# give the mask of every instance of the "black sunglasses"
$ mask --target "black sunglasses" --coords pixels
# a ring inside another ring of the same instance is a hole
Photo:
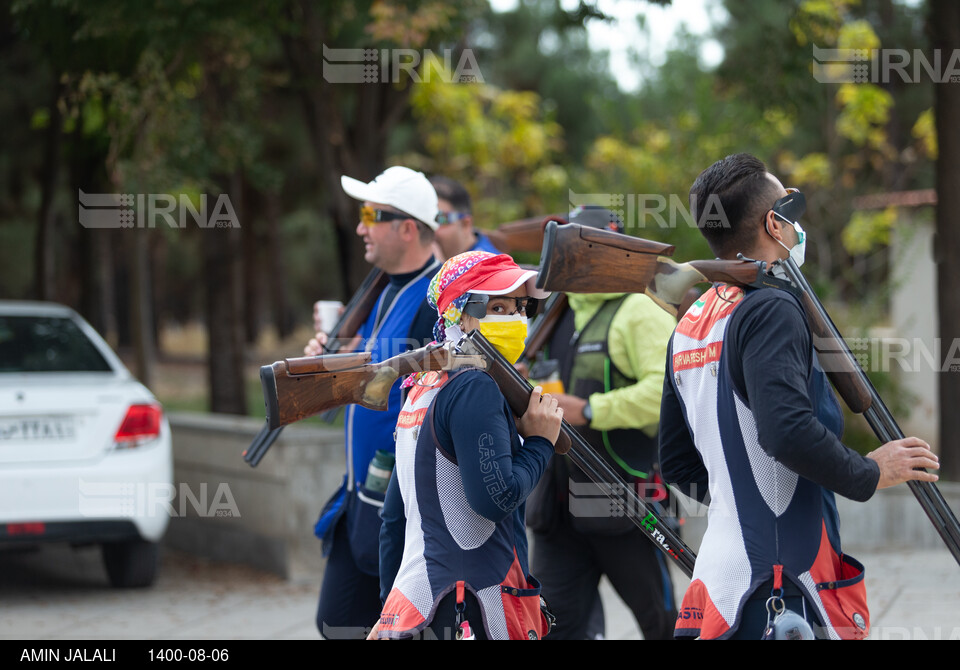
[[[522,314],[528,318],[533,317],[537,312],[540,301],[538,298],[526,297],[491,296],[486,294],[470,294],[462,310],[463,314],[471,316],[479,320],[487,316],[487,306],[490,300],[510,300],[515,301],[515,312]]]
[[[775,214],[791,223],[797,222],[804,215],[806,208],[806,203],[804,194],[795,188],[787,188],[787,194],[776,201],[771,209]]]

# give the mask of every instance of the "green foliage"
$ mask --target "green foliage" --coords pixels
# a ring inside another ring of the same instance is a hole
[[[889,207],[883,210],[875,211],[855,211],[850,221],[843,232],[843,243],[848,252],[854,255],[866,254],[881,246],[889,245],[891,231],[898,219],[898,211],[896,207]]]
[[[289,300],[299,314],[311,314],[313,302],[317,300],[337,300],[342,294],[339,267],[341,261],[337,249],[334,224],[327,218],[320,216],[312,208],[304,208],[288,213],[281,222],[281,232],[284,242],[284,265],[290,279]]]
[[[912,136],[918,140],[924,154],[931,160],[936,160],[938,155],[938,149],[935,124],[935,117],[932,107],[921,113],[913,127],[911,132]]]
[[[863,83],[864,84],[843,84],[837,92],[837,102],[842,109],[835,126],[841,136],[848,138],[857,146],[865,146],[878,151],[889,152],[889,147],[885,126],[889,121],[893,98],[888,92],[875,85]]]
[[[828,155],[821,152],[812,152],[791,163],[785,160],[785,167],[792,176],[792,183],[799,187],[826,188],[832,183],[834,170]]]
[[[563,171],[555,162],[563,146],[561,125],[544,117],[540,96],[531,91],[505,91],[486,83],[459,83],[451,81],[451,73],[443,71],[440,62],[432,65],[441,75],[427,77],[415,85],[410,99],[412,112],[428,156],[406,160],[425,167],[431,172],[445,174],[461,181],[474,196],[474,208],[478,224],[497,223],[523,217],[527,212],[542,213],[545,206],[541,194],[556,194],[558,177]]]
[[[639,57],[636,66],[645,76],[639,94],[619,91],[603,52],[590,49],[585,26],[607,19],[593,1],[571,8],[555,0],[521,0],[513,11],[496,13],[482,0],[454,4],[435,0],[281,0],[170,0],[162,3],[19,0],[7,4],[12,26],[0,60],[0,86],[14,94],[0,99],[0,115],[6,131],[0,139],[0,275],[5,294],[24,296],[30,292],[35,226],[42,190],[43,140],[57,117],[62,164],[53,201],[59,228],[57,260],[65,277],[78,264],[74,175],[93,166],[104,191],[185,194],[196,204],[201,193],[222,193],[235,178],[243,182],[242,226],[254,228],[261,242],[267,233],[257,201],[269,193],[278,209],[272,219],[282,238],[288,302],[303,323],[313,299],[342,296],[343,249],[334,224],[324,156],[335,153],[343,170],[378,171],[385,159],[458,178],[472,191],[478,225],[490,227],[515,218],[564,211],[578,193],[620,200],[631,233],[676,244],[678,260],[710,257],[710,251],[685,212],[689,186],[700,171],[727,154],[746,150],[760,156],[783,181],[807,192],[811,279],[824,295],[877,308],[868,318],[882,318],[884,268],[866,275],[856,263],[886,244],[895,214],[853,212],[854,195],[931,186],[931,162],[938,155],[929,85],[821,84],[811,75],[812,47],[912,49],[927,44],[921,29],[925,6],[880,0],[796,0],[773,3],[723,2],[729,20],[715,31],[726,55],[715,72],[697,60],[699,38],[683,33],[660,67]],[[322,82],[322,46],[472,50],[485,82],[451,84],[442,64],[426,63],[422,84],[328,85]],[[189,316],[200,312],[202,265],[197,236],[161,226],[150,234],[160,252],[157,270]],[[354,123],[373,114],[381,125]],[[635,3],[640,16],[648,3]]]
[[[0,290],[0,299],[22,299],[30,297],[30,291],[33,280],[31,264],[23,262],[25,258],[31,258],[34,252],[35,242],[32,222],[19,219],[7,219],[0,222],[0,268],[2,268],[2,290]]]
[[[779,107],[752,108],[742,104],[736,90],[717,88],[715,74],[703,70],[697,58],[693,37],[682,35],[678,47],[667,54],[666,62],[657,76],[647,83],[637,96],[632,125],[626,132],[602,135],[595,140],[582,169],[575,171],[571,188],[578,193],[624,194],[628,211],[631,196],[636,204],[633,216],[627,211],[628,231],[639,236],[677,245],[677,259],[710,258],[712,254],[693,222],[688,210],[687,193],[696,176],[716,160],[736,152],[749,151],[762,156],[773,152],[789,138],[793,129],[792,114]],[[747,137],[740,130],[748,126],[751,131]]]
[[[594,3],[582,2],[575,10],[565,11],[556,0],[520,0],[514,10],[503,12],[486,11],[473,25],[471,45],[487,82],[504,90],[536,92],[542,102],[544,114],[564,129],[564,152],[574,164],[582,160],[594,137],[602,132],[621,111],[628,98],[618,88],[609,69],[606,52],[591,50],[585,26],[590,22],[607,20]],[[637,3],[637,12],[643,11],[643,3]]]

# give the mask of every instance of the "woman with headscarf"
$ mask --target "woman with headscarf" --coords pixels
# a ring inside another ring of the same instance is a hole
[[[550,626],[542,612],[539,583],[529,574],[523,503],[542,475],[560,431],[562,414],[555,399],[534,389],[526,413],[517,421],[493,378],[477,368],[452,372],[427,372],[413,375],[403,382],[409,392],[397,424],[396,467],[387,492],[380,539],[381,598],[386,602],[372,636],[381,639],[439,638],[540,639]],[[440,315],[433,334],[438,342],[455,341],[476,328],[512,364],[519,360],[526,336],[526,317],[534,313],[537,299],[546,295],[534,288],[536,272],[521,269],[509,256],[473,251],[449,258],[429,285],[428,300]]]

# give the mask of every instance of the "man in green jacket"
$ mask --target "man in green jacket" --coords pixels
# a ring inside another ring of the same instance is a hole
[[[617,472],[647,500],[659,498],[666,494],[656,475],[657,435],[667,344],[677,321],[643,294],[568,294],[569,311],[554,332],[549,348],[549,358],[557,360],[565,392],[556,395],[566,419]],[[588,636],[592,608],[601,575],[606,576],[633,613],[646,639],[672,639],[676,614],[671,581],[662,555],[626,515],[612,513],[608,499],[566,458],[554,457],[534,496],[528,502],[528,522],[534,533],[532,572],[542,583],[544,596],[558,620],[550,639],[583,639]],[[597,207],[574,209],[570,222],[622,232],[622,221],[611,211]]]

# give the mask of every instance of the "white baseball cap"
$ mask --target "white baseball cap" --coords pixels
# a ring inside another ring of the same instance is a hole
[[[395,166],[387,169],[370,182],[365,183],[345,175],[341,176],[341,185],[346,194],[357,200],[391,206],[422,222],[434,230],[438,229],[437,217],[439,213],[437,192],[424,174],[403,166]]]

